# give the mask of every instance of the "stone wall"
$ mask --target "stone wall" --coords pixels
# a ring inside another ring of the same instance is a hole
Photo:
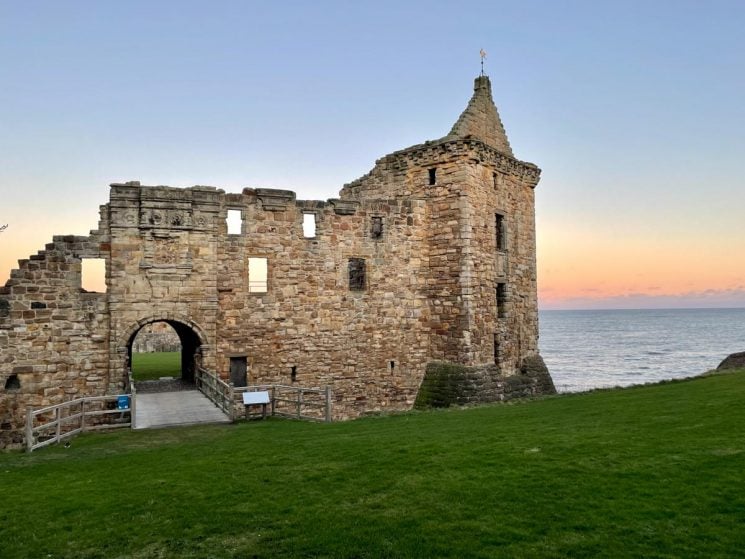
[[[90,237],[58,236],[42,251],[26,260],[21,260],[4,287],[0,289],[0,298],[6,311],[0,314],[0,399],[0,447],[20,445],[21,441],[27,406],[37,408],[66,401],[84,395],[105,393],[108,385],[108,351],[109,319],[105,294],[85,292],[81,287],[81,259],[105,257],[108,246],[106,235],[96,231]],[[104,211],[100,227],[105,231],[106,225]]]
[[[176,352],[181,350],[181,343],[177,333],[172,327],[163,322],[157,322],[144,326],[138,333],[132,344],[132,353]]]

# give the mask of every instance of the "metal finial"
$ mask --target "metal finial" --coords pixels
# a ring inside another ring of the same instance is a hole
[[[482,49],[480,49],[481,67],[481,76],[484,76],[484,60],[487,56],[487,52]]]

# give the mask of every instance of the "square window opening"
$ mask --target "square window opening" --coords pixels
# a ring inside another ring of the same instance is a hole
[[[268,258],[250,257],[248,260],[248,279],[249,293],[266,293],[268,290]]]
[[[241,210],[235,209],[228,209],[227,212],[226,222],[227,224],[227,233],[230,235],[240,235],[242,232],[242,214]]]
[[[81,289],[83,292],[106,293],[106,263],[104,258],[84,258],[81,262]]]
[[[4,386],[5,390],[11,390],[11,391],[20,389],[20,381],[17,374],[12,374],[7,378]]]
[[[306,238],[312,238],[316,237],[316,213],[303,213],[303,236]]]

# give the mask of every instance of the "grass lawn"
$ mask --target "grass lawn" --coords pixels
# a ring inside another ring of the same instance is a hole
[[[351,557],[520,557],[606,557],[685,558],[745,557],[745,371],[659,385],[545,398],[532,402],[396,415],[328,425],[277,420],[229,425],[85,435],[74,439],[70,448],[52,447],[30,454],[0,453],[0,557],[140,558]]]
[[[161,377],[166,376],[181,377],[181,356],[180,352],[154,352],[152,353],[132,353],[132,372],[135,381],[140,380],[156,380]]]

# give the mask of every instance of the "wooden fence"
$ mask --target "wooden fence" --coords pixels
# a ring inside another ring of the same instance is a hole
[[[284,385],[254,385],[246,387],[233,388],[236,396],[234,401],[239,410],[243,408],[242,401],[242,392],[267,391],[270,395],[271,415],[302,420],[331,422],[331,387],[319,388],[307,388]]]
[[[129,394],[80,398],[35,410],[31,409],[27,410],[26,431],[26,447],[29,452],[48,445],[53,444],[82,432],[127,427],[131,427],[134,410],[131,405],[132,399]],[[120,409],[116,406],[123,397],[129,399],[128,408]]]
[[[214,374],[203,368],[199,367],[196,372],[195,377],[195,382],[197,389],[201,392],[228,416],[232,422],[235,420],[234,408],[233,404],[234,400],[234,388],[232,384],[227,383]]]

